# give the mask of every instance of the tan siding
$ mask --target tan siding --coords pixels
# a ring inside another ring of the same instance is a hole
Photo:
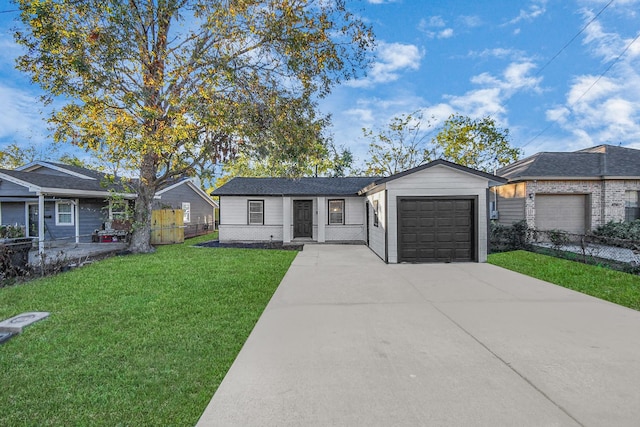
[[[508,199],[500,197],[498,199],[497,209],[499,213],[499,223],[505,225],[510,225],[514,223],[525,219],[525,198],[512,198]]]

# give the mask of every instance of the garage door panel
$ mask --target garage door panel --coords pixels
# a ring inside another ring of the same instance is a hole
[[[433,262],[472,261],[474,257],[474,217],[473,200],[467,199],[408,199],[400,198],[398,204],[399,245],[398,252],[400,262]]]
[[[535,220],[536,228],[540,230],[552,230],[556,229],[578,234],[585,234],[587,226],[587,203],[588,199],[587,195],[581,194],[556,194],[552,195],[544,194],[537,194],[535,198],[535,208],[536,216]]]

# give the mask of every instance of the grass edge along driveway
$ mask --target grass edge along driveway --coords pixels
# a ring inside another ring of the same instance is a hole
[[[536,253],[519,250],[517,251],[498,253],[489,255],[488,262],[492,264],[583,293],[633,309],[640,310],[640,276],[612,270],[605,268],[557,258]]]
[[[28,311],[50,311],[51,317],[26,328],[24,332],[0,346],[0,425],[194,425],[222,380],[296,255],[293,251],[209,248],[191,247],[193,243],[212,239],[206,236],[188,241],[184,244],[160,247],[155,254],[114,257],[70,272],[12,287],[0,289],[0,320]]]

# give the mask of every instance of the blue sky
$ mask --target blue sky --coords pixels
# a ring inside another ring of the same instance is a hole
[[[453,112],[479,118],[490,114],[501,126],[510,129],[512,145],[523,148],[526,156],[541,151],[568,151],[605,143],[640,148],[640,39],[640,0],[394,0],[348,0],[352,10],[373,27],[377,40],[377,59],[367,77],[343,84],[321,103],[321,111],[332,114],[335,145],[349,147],[361,163],[367,155],[367,144],[360,129],[381,127],[394,116],[419,110],[432,121],[432,132]],[[21,51],[13,41],[11,28],[17,13],[0,13],[0,104],[0,148],[12,142],[46,147],[49,140],[38,89],[30,84],[28,78],[13,69],[14,60]],[[8,0],[0,0],[0,11],[16,9]]]

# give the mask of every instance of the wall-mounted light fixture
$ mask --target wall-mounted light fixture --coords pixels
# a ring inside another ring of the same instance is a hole
[[[533,200],[534,198],[534,193],[529,193],[528,196],[530,200]]]

